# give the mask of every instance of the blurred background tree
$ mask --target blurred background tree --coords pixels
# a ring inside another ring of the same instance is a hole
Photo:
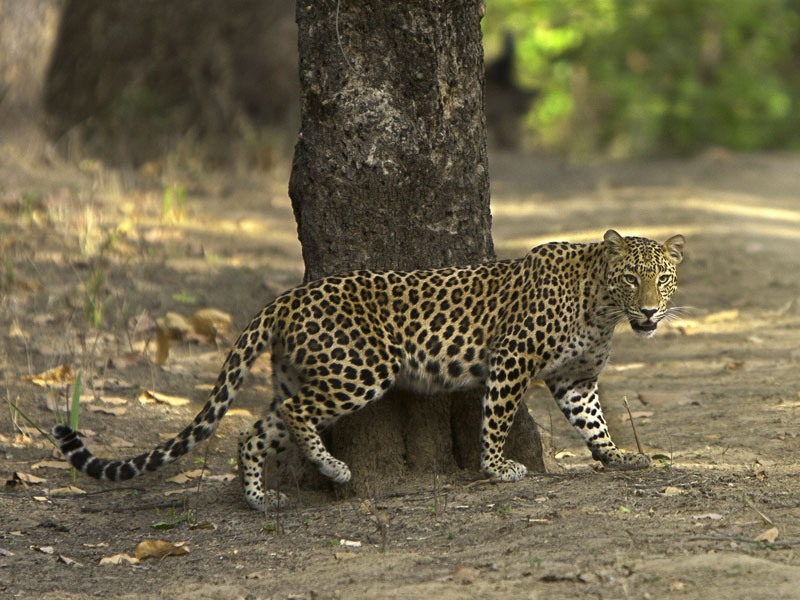
[[[516,41],[518,84],[539,94],[527,116],[525,141],[528,146],[578,156],[602,155],[621,158],[664,153],[690,153],[714,144],[741,151],[800,147],[796,133],[800,117],[795,107],[800,96],[800,3],[795,0],[650,0],[643,2],[624,0],[494,0],[488,3],[483,25],[488,56],[500,52],[503,36],[510,31]]]
[[[626,158],[663,154],[688,154],[719,145],[734,150],[797,149],[800,114],[800,0],[488,0],[482,25],[487,59],[486,111],[491,137],[498,145],[556,152],[572,158],[599,157]],[[7,140],[10,127],[19,127],[20,107],[45,108],[37,119],[61,152],[72,158],[100,158],[110,164],[139,166],[183,151],[200,159],[204,167],[269,168],[277,154],[288,154],[298,126],[299,101],[294,3],[288,0],[174,0],[170,3],[153,0],[0,0],[0,125]]]

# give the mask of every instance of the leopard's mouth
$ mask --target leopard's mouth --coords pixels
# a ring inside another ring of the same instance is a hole
[[[642,322],[630,320],[631,327],[636,334],[641,336],[648,337],[652,336],[655,332],[658,324],[658,322],[652,321],[646,321]]]

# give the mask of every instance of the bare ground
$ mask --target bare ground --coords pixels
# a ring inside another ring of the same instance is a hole
[[[677,304],[695,307],[685,320],[660,329],[655,339],[643,342],[621,328],[612,361],[602,380],[604,403],[616,439],[624,448],[636,446],[622,401],[628,399],[645,452],[662,456],[647,472],[607,473],[598,470],[542,388],[533,388],[527,403],[553,445],[559,472],[532,475],[518,484],[494,485],[480,482],[478,473],[436,474],[376,492],[367,500],[289,489],[292,505],[278,514],[259,515],[245,507],[232,474],[236,434],[258,412],[269,387],[264,366],[256,370],[237,406],[244,410],[228,417],[205,452],[127,486],[109,487],[81,477],[75,484],[88,494],[65,494],[70,472],[52,466],[52,445],[11,409],[14,403],[36,424],[48,429],[67,405],[68,385],[37,386],[22,379],[66,363],[84,372],[81,424],[101,453],[122,456],[154,446],[161,433],[176,433],[201,405],[231,340],[174,344],[166,366],[156,367],[152,319],[211,306],[233,315],[233,334],[268,298],[299,281],[303,270],[286,190],[286,168],[267,174],[211,175],[152,164],[152,173],[113,173],[87,162],[79,169],[23,160],[6,151],[0,156],[1,360],[5,400],[0,410],[0,477],[6,484],[0,496],[0,596],[55,598],[369,598],[796,598],[800,589],[800,473],[795,458],[798,454],[800,285],[798,185],[800,156],[734,156],[718,151],[693,160],[575,166],[544,158],[509,155],[492,156],[494,236],[501,257],[519,256],[534,244],[551,239],[598,240],[606,228],[659,238],[682,232],[689,239]],[[187,543],[189,554],[104,566],[100,559],[133,552],[139,542],[150,539]],[[143,388],[191,399],[187,405],[142,404],[136,400]],[[166,479],[198,467],[202,458],[212,478],[180,484]],[[176,183],[172,210],[166,210],[164,190]],[[29,474],[42,479],[37,483],[19,483]]]

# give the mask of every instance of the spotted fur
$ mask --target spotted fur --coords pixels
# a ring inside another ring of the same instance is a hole
[[[239,458],[246,501],[255,509],[284,502],[284,497],[264,489],[262,475],[266,457],[284,451],[291,438],[320,472],[339,484],[350,479],[349,467],[328,453],[317,431],[325,425],[378,399],[398,381],[449,390],[474,386],[484,387],[480,466],[487,475],[502,481],[517,481],[526,475],[526,467],[503,456],[504,441],[524,393],[531,379],[544,380],[563,413],[587,443],[593,457],[610,468],[639,469],[651,464],[647,455],[621,452],[610,438],[597,393],[597,379],[608,359],[614,327],[626,319],[636,333],[649,338],[660,321],[671,314],[667,305],[676,287],[676,266],[681,262],[685,238],[677,234],[662,244],[639,237],[624,237],[609,229],[602,242],[593,244],[549,243],[536,247],[521,259],[460,268],[398,272],[361,271],[323,279],[289,290],[259,312],[238,338],[228,356],[207,403],[188,426],[174,438],[144,454],[120,461],[94,457],[76,432],[61,424],[52,429],[64,455],[74,467],[97,479],[120,481],[154,470],[185,455],[214,433],[258,354],[271,350],[274,396],[267,414],[240,437]]]

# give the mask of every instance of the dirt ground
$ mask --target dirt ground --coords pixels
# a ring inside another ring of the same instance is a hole
[[[232,478],[236,433],[258,414],[269,389],[264,366],[256,369],[236,407],[205,451],[128,485],[111,487],[80,476],[74,484],[86,494],[69,494],[70,474],[54,461],[53,447],[12,406],[45,430],[64,414],[71,388],[66,377],[44,387],[23,379],[66,364],[83,373],[80,425],[100,454],[121,456],[152,447],[163,433],[176,433],[202,405],[232,336],[267,299],[301,279],[302,264],[287,192],[288,167],[261,174],[204,174],[198,169],[151,165],[139,173],[114,173],[88,161],[78,168],[27,161],[7,152],[0,155],[0,292],[0,356],[5,399],[0,408],[0,596],[7,598],[429,598],[797,598],[800,593],[800,469],[798,465],[800,270],[799,155],[737,156],[716,150],[694,160],[572,166],[550,158],[495,154],[491,158],[495,242],[500,257],[519,256],[538,242],[556,239],[599,241],[605,228],[663,239],[680,232],[689,240],[676,304],[693,307],[684,320],[660,327],[656,338],[642,342],[622,326],[610,365],[601,380],[605,408],[617,443],[631,449],[636,445],[622,400],[627,397],[644,451],[659,457],[651,470],[631,473],[600,472],[543,389],[533,388],[527,403],[552,444],[559,472],[531,475],[519,484],[487,485],[471,472],[420,478],[364,500],[287,489],[292,504],[280,513],[260,514],[247,509]],[[165,367],[155,365],[154,319],[211,307],[233,316],[232,332],[215,344],[196,340],[173,344]],[[145,539],[184,543],[187,554],[105,565],[110,556],[129,555]],[[186,398],[191,401],[139,402],[143,389]],[[169,479],[204,465],[206,478],[175,483]]]

